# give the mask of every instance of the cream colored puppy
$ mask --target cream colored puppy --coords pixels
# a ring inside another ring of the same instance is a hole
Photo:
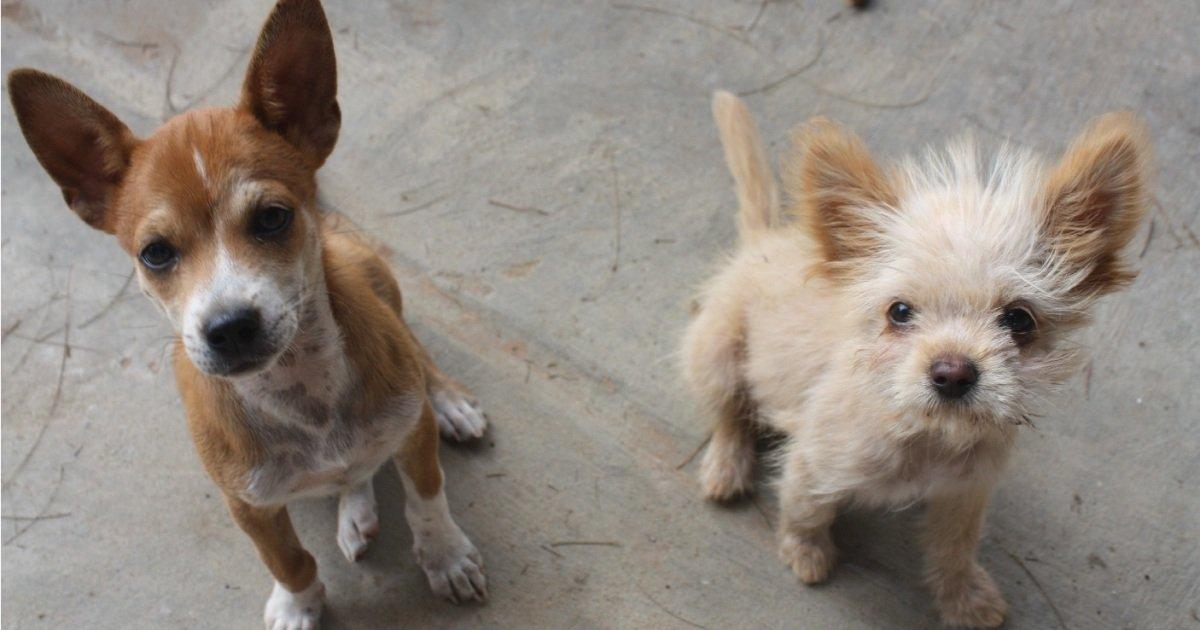
[[[994,627],[1004,620],[1006,602],[974,556],[989,495],[1035,402],[1076,370],[1080,362],[1069,335],[1087,323],[1096,299],[1127,284],[1135,276],[1120,257],[1148,205],[1144,174],[1148,155],[1143,127],[1131,113],[1112,113],[1095,120],[1052,169],[1029,152],[1005,149],[992,162],[981,163],[970,141],[885,172],[876,165],[859,139],[835,124],[818,118],[799,129],[784,180],[792,202],[787,223],[780,218],[777,189],[756,130],[742,102],[721,91],[714,98],[714,112],[740,203],[740,246],[703,292],[702,308],[685,335],[685,375],[717,420],[699,471],[703,490],[710,499],[727,500],[752,490],[756,428],[761,424],[786,434],[779,487],[781,556],[806,584],[826,579],[837,555],[828,530],[840,506],[851,503],[890,506],[926,501],[924,543],[928,558],[928,579],[946,623]]]

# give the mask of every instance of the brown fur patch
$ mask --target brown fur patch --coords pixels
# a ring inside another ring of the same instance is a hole
[[[1100,295],[1109,293],[1129,283],[1137,275],[1120,256],[1120,252],[1132,237],[1148,205],[1147,171],[1149,151],[1144,124],[1132,112],[1114,112],[1096,119],[1077,137],[1050,176],[1046,189],[1045,229],[1050,236],[1056,253],[1071,265],[1081,269],[1092,266],[1085,278],[1074,289],[1080,295]]]
[[[822,118],[814,118],[793,134],[794,153],[788,162],[784,178],[786,189],[793,202],[790,212],[799,218],[816,239],[827,262],[842,263],[871,254],[878,246],[874,223],[864,210],[896,206],[896,196],[892,187],[859,138],[836,123]]]

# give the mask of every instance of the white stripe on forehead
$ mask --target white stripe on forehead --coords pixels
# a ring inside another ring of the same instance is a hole
[[[201,181],[207,189],[211,190],[212,185],[209,179],[201,152],[193,144],[193,161],[198,175]]]

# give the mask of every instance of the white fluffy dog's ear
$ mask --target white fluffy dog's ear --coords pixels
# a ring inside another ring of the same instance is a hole
[[[1132,112],[1112,112],[1093,120],[1076,139],[1048,178],[1045,191],[1044,226],[1053,256],[1075,282],[1071,292],[1080,297],[1101,295],[1114,291],[1132,280],[1137,275],[1122,258],[1121,251],[1132,237],[1144,214],[1149,201],[1146,171],[1150,153],[1144,124]]]
[[[872,255],[879,247],[878,213],[890,211],[896,204],[896,195],[888,180],[872,158],[863,142],[855,134],[824,118],[814,118],[792,133],[794,147],[785,178],[789,196],[798,203],[792,210],[809,229],[820,245],[826,262],[846,263]]]

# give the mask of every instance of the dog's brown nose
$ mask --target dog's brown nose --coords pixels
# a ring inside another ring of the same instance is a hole
[[[930,370],[930,379],[939,396],[946,399],[958,399],[965,395],[971,390],[978,380],[978,372],[973,363],[961,356],[945,356],[934,361]]]

